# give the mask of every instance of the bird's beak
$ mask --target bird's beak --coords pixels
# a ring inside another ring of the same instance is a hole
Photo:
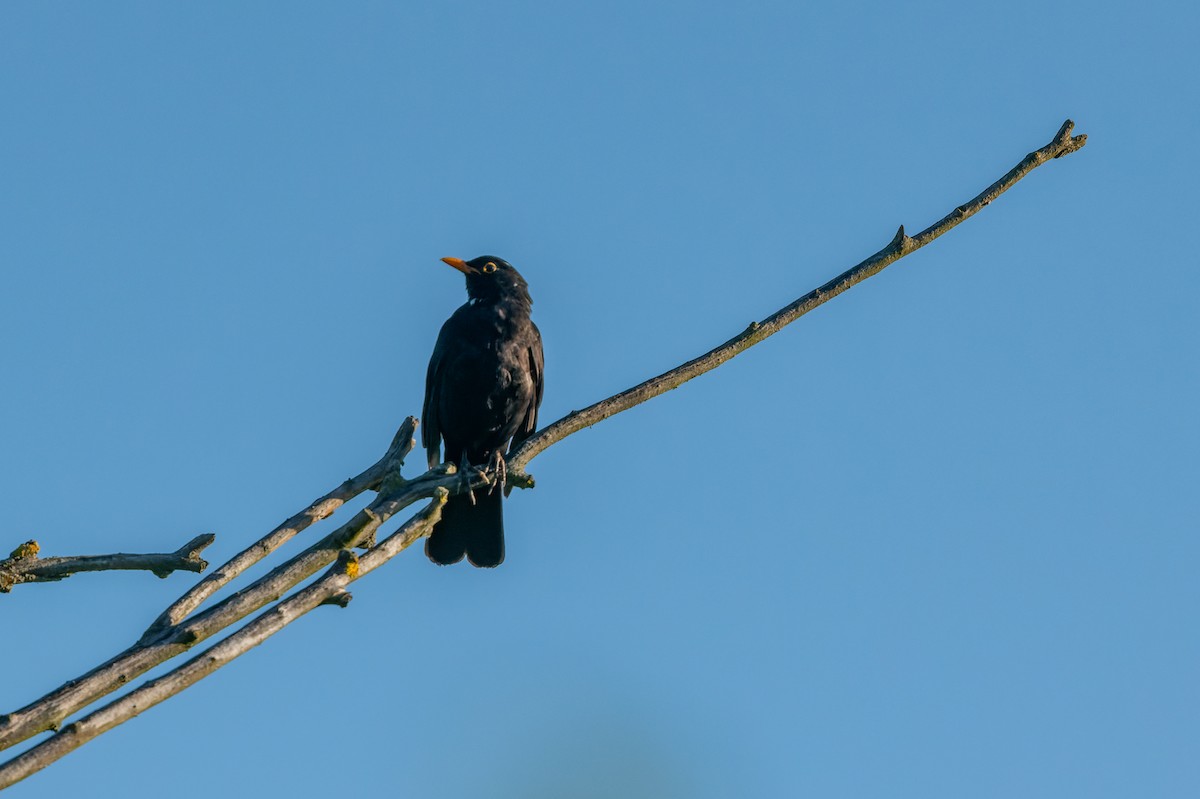
[[[461,272],[468,275],[472,273],[470,266],[464,261],[462,259],[450,257],[441,258],[442,261]]]

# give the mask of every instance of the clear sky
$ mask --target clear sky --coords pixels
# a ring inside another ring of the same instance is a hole
[[[349,609],[321,608],[221,672],[12,789],[11,796],[307,796],[339,790],[369,797],[1193,797],[1200,791],[1197,292],[1197,10],[1185,3],[1016,3],[5,3],[0,6],[0,456],[5,549],[36,536],[47,554],[172,550],[200,531],[218,534],[208,559],[220,562],[379,456],[404,415],[420,413],[425,365],[441,322],[465,299],[461,277],[437,259],[497,253],[523,270],[546,345],[545,423],[715,346],[888,242],[900,222],[918,231],[977,193],[1073,117],[1090,142],[1080,153],[1041,168],[976,218],[713,373],[557,445],[530,464],[539,486],[508,501],[508,562],[495,571],[434,567],[414,550],[356,584]],[[193,576],[85,575],[0,596],[0,712],[18,707],[128,645]]]

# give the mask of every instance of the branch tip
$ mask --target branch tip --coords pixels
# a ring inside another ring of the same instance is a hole
[[[522,470],[515,470],[510,468],[507,474],[507,483],[509,488],[531,489],[535,487],[536,481],[532,475]]]
[[[212,544],[216,538],[215,534],[209,533],[198,535],[174,553],[189,560],[203,562],[199,557],[199,553]]]
[[[1059,158],[1077,151],[1087,144],[1087,134],[1081,134],[1071,138],[1053,158]]]

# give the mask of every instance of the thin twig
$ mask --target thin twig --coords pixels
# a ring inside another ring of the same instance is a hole
[[[942,219],[913,237],[906,236],[902,225],[889,244],[867,259],[763,320],[751,323],[741,334],[703,355],[614,396],[572,413],[537,432],[507,459],[509,483],[517,487],[532,487],[533,479],[524,473],[525,466],[538,454],[549,446],[572,434],[675,388],[692,379],[713,369],[860,282],[876,274],[892,263],[930,243],[988,205],[1035,168],[1053,159],[1072,153],[1085,145],[1087,135],[1070,136],[1074,123],[1067,119],[1049,144],[1029,154],[1014,168],[970,201],[956,208]]]
[[[0,791],[38,771],[101,734],[189,687],[264,641],[287,625],[315,608],[325,604],[347,605],[350,599],[346,586],[382,565],[428,533],[439,517],[449,491],[438,489],[430,505],[410,519],[394,533],[359,557],[343,549],[336,565],[319,580],[284,600],[223,640],[164,675],[147,682],[131,692],[64,728],[56,734],[0,766]]]
[[[208,563],[199,557],[200,553],[216,539],[213,534],[202,534],[172,553],[136,554],[118,553],[92,556],[66,556],[38,558],[39,547],[36,541],[29,541],[17,548],[8,559],[0,560],[0,593],[7,593],[16,585],[21,583],[58,581],[80,572],[119,570],[147,570],[164,579],[176,570],[200,573],[207,567]]]

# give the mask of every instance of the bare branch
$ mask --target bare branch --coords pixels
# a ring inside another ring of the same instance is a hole
[[[751,323],[741,334],[703,355],[614,396],[572,413],[535,433],[508,460],[509,484],[519,487],[532,487],[534,481],[523,471],[529,461],[549,446],[576,432],[666,392],[722,364],[743,351],[769,337],[800,317],[857,284],[881,271],[890,264],[930,243],[985,207],[1035,168],[1051,160],[1073,152],[1086,145],[1086,135],[1070,136],[1074,123],[1067,119],[1050,143],[1026,156],[1020,163],[974,198],[915,236],[908,238],[902,225],[888,245],[862,262],[761,321]]]
[[[358,559],[345,550],[357,546],[369,546],[377,529],[389,517],[417,500],[490,484],[493,476],[474,472],[466,482],[445,465],[409,482],[400,477],[399,468],[411,447],[416,420],[410,417],[401,427],[387,454],[371,468],[324,496],[213,573],[163,614],[135,646],[24,708],[0,719],[0,748],[6,748],[45,730],[56,729],[64,719],[148,670],[211,637],[273,601],[337,558],[341,566],[264,614],[233,635],[164,677],[151,681],[0,767],[0,787],[20,779],[124,720],[186,687],[264,639],[294,618],[321,604],[346,604],[350,598],[343,588],[348,582],[380,565],[429,529],[416,517],[401,530],[421,530],[399,547],[396,533]],[[575,432],[665,392],[717,366],[898,259],[937,238],[985,206],[1042,163],[1077,150],[1087,141],[1085,136],[1070,137],[1072,123],[1067,121],[1050,144],[1032,153],[983,192],[913,238],[906,235],[902,226],[886,248],[708,353],[633,388],[558,420],[533,436],[509,458],[509,484],[529,487],[534,482],[520,470],[543,449]],[[312,523],[325,517],[363,490],[378,490],[377,500],[345,524],[271,572],[203,613],[187,618],[209,595]]]
[[[118,570],[146,570],[163,579],[178,569],[200,573],[209,565],[198,555],[216,539],[213,534],[203,534],[193,539],[173,553],[141,554],[116,553],[107,555],[38,558],[39,546],[36,541],[29,541],[17,548],[8,559],[0,561],[0,593],[7,593],[16,585],[21,583],[58,581],[80,572]]]
[[[165,675],[147,682],[135,690],[64,728],[60,732],[0,766],[0,791],[43,768],[99,735],[187,688],[261,643],[290,623],[322,604],[347,605],[350,598],[344,587],[382,565],[428,533],[439,518],[449,491],[438,489],[431,504],[360,558],[344,549],[339,556],[337,564],[319,580],[284,600],[236,632]]]
[[[374,464],[355,477],[347,479],[342,485],[314,501],[309,507],[293,516],[255,543],[235,556],[191,589],[159,616],[143,636],[143,640],[158,634],[182,620],[215,592],[313,523],[325,519],[345,503],[367,490],[378,490],[385,476],[390,473],[398,474],[405,458],[415,444],[413,437],[417,424],[415,417],[409,416],[402,423],[386,453]]]
[[[211,608],[142,640],[104,663],[21,709],[0,717],[0,749],[5,749],[44,731],[56,729],[68,717],[105,695],[121,688],[138,676],[200,643],[280,597],[289,590],[335,560],[340,550],[357,546],[370,538],[387,519],[414,502],[434,496],[440,488],[456,493],[464,483],[452,468],[440,467],[410,482],[388,477],[383,482],[395,486],[347,522],[296,556]],[[473,489],[488,485],[488,475],[474,474],[471,481]]]

